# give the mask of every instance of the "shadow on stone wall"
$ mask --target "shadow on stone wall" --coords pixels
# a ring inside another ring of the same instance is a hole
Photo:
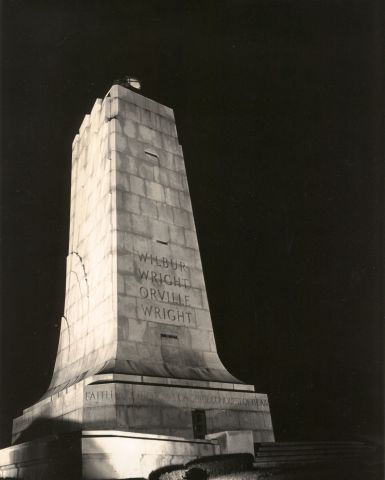
[[[80,422],[48,418],[38,418],[29,425],[17,438],[13,443],[15,445],[48,436],[58,437],[59,436],[75,434],[81,431],[82,427]]]
[[[30,425],[17,439],[11,447],[16,447],[14,455],[17,462],[14,467],[17,472],[17,477],[12,476],[12,478],[25,479],[36,478],[46,480],[78,480],[82,478],[81,474],[82,470],[80,441],[81,437],[81,425],[76,422],[64,420],[50,419],[39,418]],[[29,465],[32,456],[34,460],[35,466]],[[20,445],[20,449],[16,448]]]

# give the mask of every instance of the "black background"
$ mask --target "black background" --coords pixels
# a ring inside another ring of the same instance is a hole
[[[71,144],[85,114],[89,112],[96,98],[105,96],[114,79],[130,73],[142,79],[143,94],[174,108],[184,152],[214,327],[220,356],[231,372],[269,396],[277,440],[381,438],[383,427],[382,323],[383,309],[383,156],[381,24],[383,19],[380,2],[327,0],[179,1],[7,1],[1,3],[1,153],[1,236],[2,446],[10,442],[11,419],[39,398],[47,388],[53,367],[64,300],[65,260],[68,240]]]

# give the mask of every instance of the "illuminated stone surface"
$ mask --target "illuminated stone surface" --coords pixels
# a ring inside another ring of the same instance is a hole
[[[90,375],[108,372],[238,383],[224,368],[217,355],[198,248],[181,147],[178,142],[172,110],[120,86],[114,86],[104,101],[97,100],[91,114],[86,116],[75,140],[73,152],[70,237],[67,269],[66,300],[55,370],[47,396],[60,391]]]
[[[216,440],[220,449],[221,454],[248,453],[252,454],[254,457],[254,442],[253,435],[251,431],[243,430],[234,430],[232,431],[226,431],[207,435],[205,439],[212,440]]]
[[[57,357],[51,383],[43,398],[13,421],[13,442],[21,442],[53,433],[114,429],[122,431],[183,437],[189,439],[227,430],[252,430],[255,441],[274,441],[267,395],[254,393],[254,388],[233,377],[222,364],[217,353],[208,303],[182,151],[179,144],[172,110],[128,89],[115,85],[103,100],[97,100],[90,114],[86,115],[73,144],[70,227],[65,299]]]
[[[151,472],[163,466],[186,463],[198,457],[220,454],[220,448],[215,442],[203,440],[185,440],[180,438],[167,436],[129,433],[109,430],[110,431],[83,431],[64,440],[52,436],[0,450],[0,478],[45,479],[67,480],[74,479],[92,479],[147,478]]]

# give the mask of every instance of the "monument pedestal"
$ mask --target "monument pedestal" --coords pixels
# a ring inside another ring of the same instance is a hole
[[[55,432],[63,433],[85,429],[100,430],[112,429],[141,433],[178,436],[188,439],[227,430],[252,430],[255,442],[268,442],[274,439],[267,395],[254,392],[254,387],[250,385],[187,380],[171,378],[136,376],[117,374],[105,374],[90,377],[37,403],[32,407],[24,411],[23,415],[14,421],[14,434],[13,441],[19,442]],[[198,425],[199,421],[204,424]]]

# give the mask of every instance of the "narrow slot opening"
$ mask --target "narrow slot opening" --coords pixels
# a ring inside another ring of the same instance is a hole
[[[168,245],[168,242],[167,241],[163,241],[158,239],[155,241],[160,244],[167,245]]]
[[[145,159],[149,162],[155,165],[158,165],[159,163],[159,158],[157,154],[153,152],[145,150]]]
[[[160,336],[164,338],[178,339],[178,336],[176,335],[169,334],[165,334],[161,333]]]

